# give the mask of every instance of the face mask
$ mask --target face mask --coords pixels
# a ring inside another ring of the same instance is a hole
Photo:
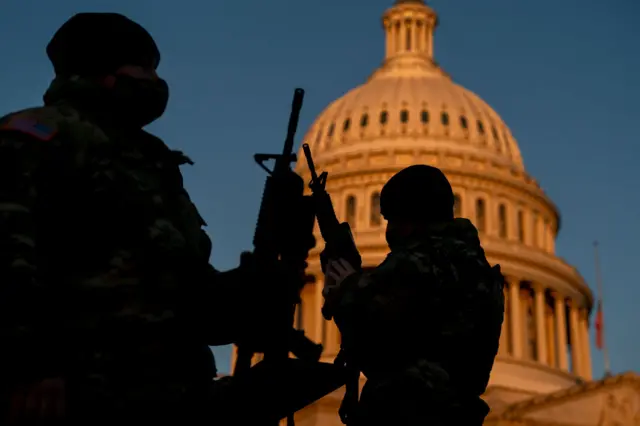
[[[403,222],[389,221],[386,230],[386,238],[388,246],[392,250],[406,246],[406,244],[416,240],[425,235],[426,229],[424,224],[401,221]]]
[[[119,75],[116,78],[115,84],[111,89],[114,103],[113,107],[117,112],[119,119],[133,126],[142,128],[162,116],[167,106],[169,95],[169,89],[167,83],[161,79],[154,80],[138,79],[129,76]]]
[[[399,228],[392,223],[388,223],[386,230],[386,240],[390,250],[393,250],[399,246],[403,240],[403,235],[399,232]]]

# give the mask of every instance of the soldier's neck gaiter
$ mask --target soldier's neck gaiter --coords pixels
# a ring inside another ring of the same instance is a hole
[[[76,105],[80,109],[85,110],[114,125],[124,127],[141,128],[151,123],[163,114],[167,106],[169,94],[168,86],[164,80],[147,80],[137,79],[127,76],[117,76],[115,86],[109,89],[102,86],[94,80],[79,77],[67,78],[57,78],[53,80],[43,98],[46,105],[50,105],[61,101],[68,101]]]

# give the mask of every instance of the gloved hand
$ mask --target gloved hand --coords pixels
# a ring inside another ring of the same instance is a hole
[[[333,319],[333,314],[343,295],[343,282],[353,274],[357,272],[353,266],[341,257],[340,259],[327,259],[327,263],[325,271],[325,280],[322,294],[325,300],[322,309],[322,313],[325,319],[329,320]]]
[[[325,285],[322,293],[325,298],[326,299],[330,298],[330,294],[338,292],[344,280],[356,272],[355,268],[348,262],[344,259],[340,258],[341,259],[330,259],[328,262],[325,273]]]

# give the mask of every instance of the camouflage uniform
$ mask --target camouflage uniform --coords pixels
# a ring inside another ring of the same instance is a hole
[[[206,395],[216,372],[208,345],[230,344],[242,334],[241,323],[233,321],[246,301],[240,295],[243,281],[252,278],[241,268],[221,274],[208,264],[211,242],[202,228],[206,225],[185,190],[179,166],[192,163],[182,152],[170,150],[160,139],[142,130],[125,131],[65,100],[65,94],[82,89],[82,79],[62,83],[55,81],[46,98],[56,100],[43,107],[16,112],[0,119],[0,335],[3,347],[3,362],[0,366],[0,384],[5,388],[49,377],[65,377],[68,381],[71,409],[78,418],[89,416],[107,423],[125,413],[128,417],[155,415],[156,419],[186,415],[184,408],[191,395]]]
[[[497,350],[504,310],[503,279],[498,266],[491,268],[486,259],[474,226],[466,219],[456,219],[452,222],[433,224],[423,233],[396,242],[386,260],[373,270],[348,276],[328,299],[336,322],[342,333],[344,347],[367,378],[356,414],[355,425],[387,424],[400,425],[481,425],[489,407],[478,397],[485,391]]]

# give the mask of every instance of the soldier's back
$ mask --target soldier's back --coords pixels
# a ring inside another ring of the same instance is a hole
[[[363,390],[361,415],[365,417],[361,424],[382,424],[389,421],[396,424],[471,424],[480,425],[489,408],[480,398],[486,387],[497,350],[504,306],[500,268],[492,268],[487,261],[475,228],[468,220],[460,219],[453,222],[434,226],[424,235],[396,248],[389,257],[389,266],[382,264],[394,277],[386,287],[381,285],[375,297],[386,302],[386,311],[391,313],[381,327],[377,327],[378,339],[373,340],[381,349],[365,357],[373,364],[371,378]],[[375,364],[388,364],[380,374]]]
[[[24,241],[23,245],[7,247],[0,266],[0,275],[22,279],[24,294],[36,295],[37,300],[14,297],[3,313],[3,335],[19,335],[24,330],[35,330],[46,338],[42,343],[52,364],[66,365],[75,374],[70,383],[79,400],[119,398],[109,404],[122,405],[124,400],[175,400],[188,391],[186,384],[205,381],[209,385],[214,370],[212,356],[206,345],[191,334],[190,312],[204,274],[208,272],[209,242],[202,229],[203,222],[184,189],[179,166],[190,161],[183,155],[167,148],[162,141],[143,131],[127,131],[109,126],[69,105],[60,104],[21,111],[0,119],[0,169],[3,176],[2,195],[13,207],[4,206],[1,228],[13,227],[13,240]],[[34,368],[38,359],[35,354],[15,353],[16,376]],[[19,272],[16,265],[27,264]]]
[[[422,364],[415,367],[416,373],[434,377],[446,377],[447,382],[440,390],[436,385],[436,392],[443,392],[436,397],[436,404],[446,408],[449,423],[459,417],[460,423],[481,424],[488,411],[488,407],[480,397],[485,392],[498,347],[504,308],[503,279],[498,266],[491,267],[480,244],[477,231],[467,219],[457,219],[452,222],[435,227],[427,240],[416,248],[414,259],[424,267],[425,282],[429,282],[425,297],[427,313],[424,318],[425,336],[426,342]]]

